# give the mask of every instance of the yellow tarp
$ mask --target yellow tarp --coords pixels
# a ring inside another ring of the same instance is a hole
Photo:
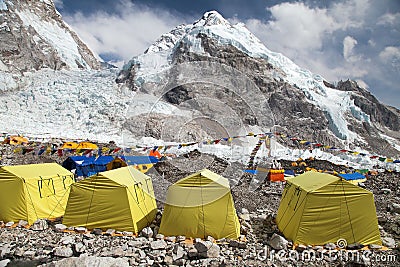
[[[62,145],[61,149],[77,149],[78,145],[78,143],[72,142],[66,142]]]
[[[73,174],[56,163],[46,163],[42,164],[38,164],[11,166],[4,166],[0,168],[0,220],[17,222],[21,220],[27,221],[31,224],[40,218],[54,218],[63,216],[68,197],[70,185],[74,182]]]
[[[28,143],[28,139],[22,136],[9,136],[4,139],[3,143],[13,145],[29,144]]]
[[[98,149],[98,146],[97,145],[90,142],[80,142],[76,148],[77,149]]]
[[[160,226],[159,232],[167,236],[173,236],[182,235],[195,238],[197,237],[204,238],[208,236],[212,236],[217,239],[222,238],[230,238],[235,239],[239,237],[240,233],[240,227],[230,190],[229,181],[225,178],[205,169],[180,180],[168,188],[166,202]]]
[[[345,239],[348,244],[359,243],[366,245],[371,244],[381,244],[381,242],[373,195],[371,192],[350,183],[335,176],[328,174],[316,172],[306,172],[307,173],[288,179],[283,193],[276,220],[279,229],[285,236],[296,244],[318,245],[322,245],[330,242],[335,243],[340,239]]]
[[[89,178],[76,183],[71,187],[71,191],[63,220],[63,224],[70,226],[84,226],[90,229],[99,228],[106,230],[111,228],[122,231],[129,231],[137,233],[152,222],[157,211],[152,182],[150,177],[137,170],[132,166],[129,166],[99,173]]]

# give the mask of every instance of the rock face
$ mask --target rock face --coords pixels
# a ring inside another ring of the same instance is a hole
[[[228,114],[236,114],[244,125],[257,125],[266,130],[275,124],[275,130],[284,132],[290,135],[335,146],[352,145],[388,155],[395,155],[399,152],[390,144],[382,138],[381,134],[390,136],[399,142],[399,111],[381,103],[366,90],[359,87],[356,82],[351,81],[339,82],[336,86],[326,81],[321,77],[299,67],[282,55],[269,51],[257,38],[241,25],[231,25],[216,12],[207,12],[200,20],[190,25],[179,26],[169,33],[162,36],[144,54],[132,59],[119,74],[116,81],[135,91],[158,94],[158,88],[161,83],[164,90],[162,97],[164,101],[186,109],[194,110],[202,115],[215,119],[224,118],[226,122],[231,119]],[[223,82],[207,80],[197,73],[209,69],[205,76],[212,74],[221,74]],[[243,92],[238,89],[248,86],[247,82],[239,81],[237,73],[246,79],[256,89]],[[260,116],[251,110],[261,104],[261,97],[266,100]],[[203,64],[191,72],[178,66],[189,64]],[[225,80],[223,79],[230,74],[222,70],[226,67],[233,68],[236,72]],[[196,79],[181,80],[184,75],[198,78]],[[217,99],[217,102],[210,101],[204,103],[204,98]],[[289,141],[289,146],[298,147],[298,143]],[[233,85],[236,89],[232,91],[228,85]],[[260,119],[267,116],[271,118],[264,121]],[[255,95],[251,92],[255,90],[259,90]],[[224,109],[220,110],[221,102]]]
[[[69,27],[62,19],[61,15],[58,13],[52,0],[35,1],[23,0],[3,0],[3,7],[0,11],[0,70],[11,72],[22,72],[36,70],[43,68],[48,68],[56,70],[65,69],[100,69],[100,63],[94,56],[90,50]]]

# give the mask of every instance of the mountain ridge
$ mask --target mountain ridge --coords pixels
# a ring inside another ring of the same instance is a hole
[[[0,19],[0,33],[1,49],[0,60],[3,71],[23,73],[27,71],[38,70],[44,68],[49,68],[54,70],[67,69],[98,69],[101,67],[100,62],[89,48],[83,43],[75,32],[62,20],[62,16],[56,9],[53,1],[49,0],[27,1],[29,0],[1,0]]]
[[[301,68],[281,54],[270,51],[251,33],[241,24],[232,25],[228,22],[216,11],[205,12],[201,19],[189,25],[180,25],[168,33],[164,34],[149,47],[144,54],[134,57],[129,63],[124,66],[117,79],[118,83],[123,84],[132,90],[141,90],[146,87],[146,93],[150,93],[145,84],[158,83],[154,78],[154,74],[165,70],[178,64],[188,62],[209,61],[227,65],[237,69],[251,78],[267,98],[270,106],[278,122],[277,126],[283,126],[282,130],[291,134],[304,135],[304,138],[327,141],[335,145],[350,145],[364,149],[371,148],[375,151],[380,151],[383,147],[376,143],[387,143],[379,135],[398,131],[399,117],[394,110],[381,103],[367,90],[358,86],[355,81],[339,81],[336,86],[328,82],[319,75]],[[179,97],[187,101],[191,90],[197,90],[184,85],[176,92]],[[299,120],[293,113],[301,114],[302,119],[308,118],[309,122],[307,126],[310,130],[301,130],[305,125],[292,123]],[[386,148],[387,152],[395,154],[399,151]],[[174,100],[173,94],[169,93],[168,101]]]

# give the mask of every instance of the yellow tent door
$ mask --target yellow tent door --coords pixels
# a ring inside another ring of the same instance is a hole
[[[89,178],[76,183],[72,186],[65,213],[63,220],[64,224],[70,226],[84,226],[89,229],[98,228],[105,230],[110,228],[122,231],[131,231],[136,233],[152,222],[157,211],[152,182],[150,177],[133,168],[133,166],[129,166],[99,173]]]
[[[167,236],[171,236],[182,235],[195,238],[197,237],[204,238],[210,235],[217,239],[222,238],[230,238],[235,239],[239,237],[240,233],[240,227],[230,190],[229,181],[225,178],[205,169],[180,180],[168,188],[166,202],[162,218],[159,232]]]
[[[70,185],[74,183],[74,175],[70,172],[59,165],[55,163],[45,163],[43,164],[36,164],[12,166],[4,166],[0,168],[0,220],[7,221],[13,221],[26,220],[30,224],[41,218],[54,218],[63,216],[69,193]]]
[[[372,244],[381,244],[380,236],[376,214],[376,210],[372,193],[337,177],[327,174],[316,172],[308,172],[296,177],[288,179],[283,193],[276,220],[279,229],[285,236],[296,244],[322,245],[330,242],[335,243],[340,239],[344,239],[348,244],[355,243],[360,243],[365,245]]]

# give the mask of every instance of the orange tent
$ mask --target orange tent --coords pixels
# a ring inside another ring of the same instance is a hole
[[[153,150],[150,150],[149,156],[153,156],[159,159],[161,158],[161,155],[159,151],[155,149],[151,149]]]

